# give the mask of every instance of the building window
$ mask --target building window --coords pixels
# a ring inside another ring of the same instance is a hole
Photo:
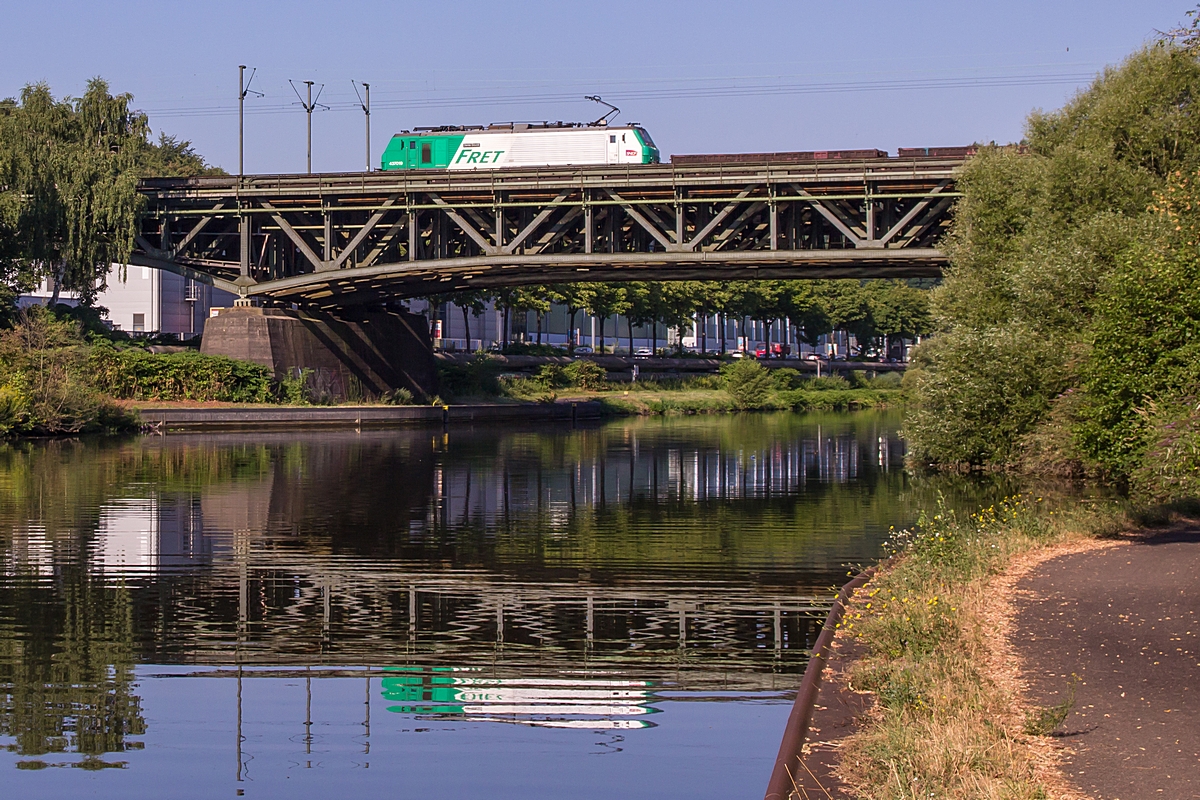
[[[134,313],[133,316],[132,328],[133,332],[145,332],[145,313]]]

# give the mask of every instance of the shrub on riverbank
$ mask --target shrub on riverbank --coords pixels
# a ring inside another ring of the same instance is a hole
[[[16,326],[0,333],[0,436],[19,435],[61,435],[130,428],[135,425],[134,420],[91,384],[87,361],[88,350],[78,321],[57,319],[50,311],[36,307],[21,314]]]
[[[979,798],[1043,798],[1048,795],[1036,769],[1035,754],[1015,697],[1008,687],[996,683],[986,666],[992,661],[987,639],[997,634],[986,610],[993,577],[1003,571],[1017,554],[1077,538],[1111,535],[1133,523],[1130,515],[1114,504],[1058,508],[1026,494],[961,520],[945,508],[923,516],[913,530],[896,533],[891,544],[901,558],[870,582],[842,623],[842,634],[859,638],[868,650],[851,671],[855,686],[875,693],[876,705],[871,717],[844,744],[840,766],[860,797],[874,800],[933,797],[972,800]]]
[[[119,349],[106,345],[95,345],[86,359],[88,372],[95,387],[118,399],[168,401],[174,400],[261,403],[279,399],[272,371],[261,365],[225,357],[189,352],[154,354],[136,348]]]
[[[769,371],[756,361],[749,359],[741,359],[722,366],[721,373],[725,389],[729,394],[735,407],[740,410],[750,410],[761,409],[770,402],[775,386]]]
[[[439,384],[442,395],[448,398],[487,396],[501,395],[502,389],[499,378],[501,371],[499,363],[480,352],[465,363],[439,363],[437,367]]]

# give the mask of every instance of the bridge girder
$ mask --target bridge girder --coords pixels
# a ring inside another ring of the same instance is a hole
[[[881,159],[854,163],[665,165],[455,173],[442,171],[145,180],[139,190],[147,200],[131,263],[170,270],[244,295],[317,307],[338,307],[464,289],[576,281],[709,280],[847,277],[925,277],[939,275],[946,259],[934,246],[949,225],[958,159]]]

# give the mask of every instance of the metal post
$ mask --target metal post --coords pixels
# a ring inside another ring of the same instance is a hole
[[[364,112],[365,116],[365,144],[366,172],[372,171],[370,135],[370,106],[369,83],[361,83],[364,89],[365,97],[358,92],[358,84],[352,80],[352,85],[360,102],[360,106]]]
[[[307,174],[312,174],[311,163],[312,146],[311,131],[311,126],[313,106],[312,101],[312,88],[314,81],[309,80],[304,82],[307,88],[307,100],[305,106],[307,114]]]
[[[239,65],[239,169],[238,174],[240,179],[244,174],[244,109],[245,89],[243,80],[244,76],[245,65]]]
[[[244,75],[245,65],[239,65],[239,169],[238,174],[240,179],[244,174],[244,99],[251,94],[262,97],[262,93],[249,89],[257,70],[252,70],[249,81],[244,81]]]
[[[301,105],[307,113],[307,174],[312,174],[311,158],[312,154],[312,113],[319,104],[322,109],[328,110],[328,106],[322,105],[314,101],[312,94],[312,88],[315,82],[310,79],[302,82],[306,87],[306,99],[301,97],[293,81],[288,80]],[[323,89],[324,83],[318,93],[318,99]]]
[[[865,192],[866,200],[865,213],[866,241],[871,242],[876,241],[875,206],[871,194],[871,186],[869,182],[865,184]]]
[[[251,221],[249,216],[244,214],[240,217],[239,224],[240,248],[240,274],[248,277],[250,269],[251,243]]]
[[[419,225],[418,211],[412,207],[412,201],[410,197],[408,216],[408,261],[415,261],[417,257],[418,237],[418,223]]]
[[[592,254],[594,249],[593,234],[594,227],[593,214],[593,209],[590,203],[590,191],[585,189],[583,194],[584,212],[584,222],[585,232],[584,236],[585,254]]]

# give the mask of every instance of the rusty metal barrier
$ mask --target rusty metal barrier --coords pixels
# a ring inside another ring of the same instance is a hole
[[[785,728],[780,748],[765,795],[765,800],[789,800],[795,787],[794,776],[802,758],[802,750],[807,734],[829,652],[837,627],[851,595],[873,577],[879,567],[869,567],[843,586],[827,617],[813,649],[812,656],[803,676],[799,689]]]

